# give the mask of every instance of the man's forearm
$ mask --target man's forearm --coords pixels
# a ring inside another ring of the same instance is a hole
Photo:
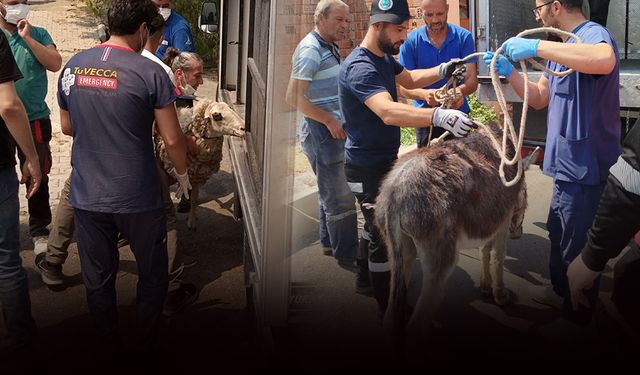
[[[331,121],[334,117],[331,113],[325,111],[314,105],[305,98],[303,97],[298,97],[296,105],[297,110],[301,112],[305,116],[323,124],[326,124]]]
[[[545,100],[542,95],[539,87],[537,83],[529,81],[525,81],[524,77],[521,75],[514,69],[512,73],[508,78],[510,84],[518,96],[524,99],[524,92],[525,84],[529,85],[529,106],[535,109],[540,109],[545,108],[548,104],[548,100]]]
[[[61,56],[58,51],[54,48],[50,48],[43,45],[31,37],[27,37],[29,38],[24,39],[38,61],[48,70],[53,72],[57,72],[61,67],[62,60]]]
[[[614,68],[616,63],[615,52],[609,44],[603,43],[594,44],[572,43],[561,43],[541,40],[539,44],[537,50],[538,57],[553,61],[582,73],[593,74],[609,74]]]
[[[10,133],[19,147],[28,159],[37,159],[37,154],[32,136],[29,122],[24,107],[17,97],[13,103],[1,106],[5,109],[0,110],[0,116],[3,118]]]

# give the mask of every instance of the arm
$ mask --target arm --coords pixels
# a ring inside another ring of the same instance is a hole
[[[48,70],[56,73],[61,67],[62,59],[54,44],[52,44],[45,46],[32,37],[31,32],[31,24],[26,20],[20,20],[17,26],[19,34],[31,50],[38,61]]]
[[[323,124],[327,127],[333,138],[338,139],[343,139],[347,137],[342,128],[342,123],[335,118],[332,114],[312,104],[304,95],[308,88],[310,83],[309,81],[294,79],[290,79],[285,98],[286,102],[308,117]]]
[[[402,127],[409,127],[420,128],[432,126],[433,118],[434,109],[430,108],[416,108],[407,104],[399,103],[394,101],[388,92],[384,91],[373,95],[363,103],[372,110],[386,125]]]
[[[69,114],[69,112],[61,108],[60,109],[60,115],[61,129],[62,133],[66,135],[71,136],[73,135],[73,130]]]
[[[548,80],[543,74],[537,83],[530,81],[525,82],[524,77],[514,69],[512,73],[507,79],[519,97],[524,98],[524,92],[525,84],[527,84],[529,89],[529,106],[537,110],[547,107],[549,102],[549,93]]]
[[[410,70],[405,69],[400,73],[396,77],[396,82],[401,86],[407,89],[419,89],[434,83],[440,80],[442,78],[439,75],[440,68],[441,67],[437,66],[432,68],[426,69],[419,69],[408,71]]]
[[[561,43],[541,40],[538,46],[537,55],[542,58],[551,60],[582,73],[605,75],[611,73],[615,67],[616,63],[616,55],[611,45],[604,43],[591,44],[581,43]]]
[[[583,293],[585,289],[590,289],[594,281],[604,268],[608,260],[616,257],[640,229],[640,173],[640,126],[636,124],[625,139],[623,156],[619,158],[617,163],[611,168],[607,183],[598,206],[594,221],[588,233],[587,243],[581,253],[570,265],[567,273],[573,305],[576,310],[579,304],[589,305]]]
[[[30,189],[27,193],[27,198],[29,198],[38,190],[41,180],[41,174],[37,154],[31,134],[29,122],[23,105],[16,93],[13,81],[0,83],[0,114],[13,138],[25,155],[26,159],[22,169],[21,183],[25,183],[31,177]]]
[[[174,105],[172,103],[162,108],[155,108],[155,118],[157,130],[164,141],[169,157],[175,168],[178,174],[186,174],[187,166],[186,147],[184,134],[182,132],[178,120]]]

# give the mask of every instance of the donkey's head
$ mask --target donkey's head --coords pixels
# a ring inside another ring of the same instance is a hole
[[[527,190],[526,181],[523,181],[520,189],[517,207],[513,213],[511,220],[509,229],[510,233],[510,238],[517,239],[521,237],[523,232],[522,223],[523,225],[525,211],[527,207]],[[529,155],[522,160],[523,166],[523,171],[526,171],[541,150],[540,147],[536,147]]]

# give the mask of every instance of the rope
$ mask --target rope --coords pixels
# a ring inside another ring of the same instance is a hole
[[[504,118],[503,127],[503,135],[501,144],[493,135],[491,131],[487,133],[500,157],[499,175],[503,184],[507,187],[513,186],[520,180],[523,171],[520,153],[525,134],[529,97],[528,72],[525,61],[520,61],[524,82],[523,109],[521,117],[519,132],[515,143],[516,135],[512,119],[509,114],[505,97],[499,81],[499,76],[495,67],[498,57],[503,51],[503,45],[495,52],[489,68],[493,87]],[[454,74],[444,86],[435,92],[436,100],[441,103],[443,108],[448,108],[460,96],[456,91],[457,80]],[[518,34],[517,37],[546,32],[573,38],[577,43],[581,43],[581,39],[576,34],[550,27],[544,27],[526,30]],[[529,59],[528,62],[535,67],[552,75],[562,77],[572,74],[575,70],[571,69],[562,72],[552,71],[533,59]],[[518,164],[518,169],[514,178],[508,182],[505,176],[504,169],[506,165],[511,165]],[[506,155],[508,138],[515,145],[515,154],[512,159]],[[467,61],[475,57],[485,56],[486,52],[476,52],[465,57],[462,61]],[[428,145],[431,143],[431,127],[430,129]],[[481,126],[487,127],[487,125],[477,122]]]

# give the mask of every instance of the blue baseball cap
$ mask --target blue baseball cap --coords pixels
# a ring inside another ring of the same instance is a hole
[[[370,24],[373,24],[381,22],[386,22],[398,25],[400,25],[411,17],[407,0],[375,0],[372,2],[371,11]]]

